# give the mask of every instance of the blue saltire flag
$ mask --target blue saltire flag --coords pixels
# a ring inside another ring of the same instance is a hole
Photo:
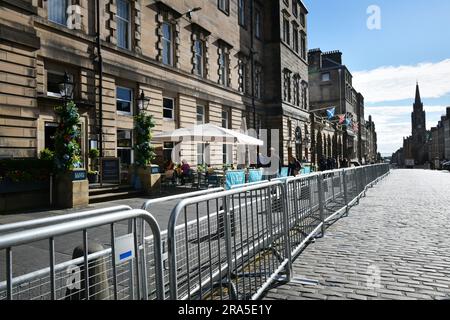
[[[350,127],[352,122],[348,117],[346,120],[346,125]]]
[[[327,115],[329,120],[333,119],[335,116],[336,108],[334,107],[331,109],[327,110]]]

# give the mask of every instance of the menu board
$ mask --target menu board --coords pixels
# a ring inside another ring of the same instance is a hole
[[[120,158],[100,158],[100,178],[101,183],[115,183],[120,184],[121,181],[120,176]]]

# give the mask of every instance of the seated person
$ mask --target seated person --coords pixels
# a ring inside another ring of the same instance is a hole
[[[185,178],[190,176],[190,166],[187,162],[186,160],[182,160],[181,173],[181,184],[184,185],[185,183]]]

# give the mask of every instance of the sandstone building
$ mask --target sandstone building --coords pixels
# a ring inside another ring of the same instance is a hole
[[[345,158],[351,160],[357,160],[361,163],[367,163],[376,161],[376,139],[375,128],[372,121],[366,123],[364,111],[364,99],[363,95],[355,90],[352,83],[353,76],[346,66],[342,63],[342,53],[339,51],[323,52],[319,49],[314,49],[309,51],[309,83],[310,109],[313,113],[326,118],[326,109],[336,108],[336,115],[344,115],[355,124],[357,124],[356,128],[352,126],[337,125],[335,120],[334,132],[328,131],[323,138],[322,135],[316,135],[318,150],[316,153],[319,159],[323,153],[325,157],[332,155],[336,158]],[[321,140],[326,141],[325,145],[329,145],[332,150],[327,152],[327,146],[323,152],[321,146]]]
[[[75,84],[73,99],[79,108],[81,120],[83,162],[88,165],[88,149],[97,147],[103,157],[120,157],[125,168],[133,162],[133,117],[141,107],[153,115],[156,121],[155,133],[182,127],[190,127],[199,123],[210,123],[237,130],[242,127],[280,129],[280,157],[286,164],[289,152],[303,158],[310,159],[307,45],[307,9],[300,0],[225,0],[213,1],[191,0],[101,0],[97,1],[77,0],[2,0],[0,7],[0,157],[35,157],[45,148],[52,148],[56,119],[53,108],[61,102],[58,86],[66,72]],[[217,144],[208,146],[200,144],[181,148],[181,156],[193,165],[204,163],[219,165],[233,162],[236,150],[232,147]],[[174,145],[169,142],[157,146],[158,163],[163,163],[169,156]],[[148,105],[138,106],[138,98],[142,92],[150,99]]]

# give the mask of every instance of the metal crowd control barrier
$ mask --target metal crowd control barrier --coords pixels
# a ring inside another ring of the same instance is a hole
[[[142,205],[142,209],[151,213],[154,209],[154,206],[174,201],[179,201],[185,199],[202,196],[223,191],[225,188],[219,187],[210,189],[176,195],[153,199],[148,200]],[[169,279],[167,261],[167,229],[161,232],[162,251],[163,271],[165,293],[168,295],[169,291]],[[153,255],[147,255],[147,263],[149,270],[143,270],[143,275],[147,274],[147,282],[150,296],[154,296],[156,289],[156,284]],[[153,251],[153,235],[146,236],[145,225],[141,223],[138,228],[138,232],[145,236],[145,247],[148,253]],[[168,215],[172,211],[169,208]]]
[[[286,226],[284,185],[280,182],[269,182],[181,201],[174,209],[170,218],[168,229],[170,299],[242,299],[257,298],[289,262],[288,255],[289,251],[285,251],[287,241]],[[185,217],[191,213],[197,217],[189,222]],[[177,221],[184,216],[184,223],[179,226]]]
[[[5,250],[6,280],[0,284],[0,299],[70,299],[76,296],[87,299],[163,299],[167,296],[171,299],[258,299],[271,284],[277,281],[289,281],[292,277],[292,263],[313,240],[325,234],[327,227],[348,214],[351,207],[359,202],[369,188],[389,174],[389,165],[382,164],[285,178],[242,186],[226,191],[222,188],[206,190],[146,201],[142,210],[131,210],[127,205],[17,223],[0,227],[0,251]],[[29,243],[44,240],[49,241],[38,246],[48,248],[50,253],[47,258],[49,267],[19,276],[13,273],[13,250],[20,255],[20,247]],[[70,238],[72,232],[82,232],[83,256],[62,262],[54,240],[64,235]],[[132,234],[135,258],[116,267],[114,241],[118,233]],[[167,231],[161,232],[155,218],[145,210],[155,210],[154,205],[181,200],[171,212]],[[89,253],[88,230],[111,248]],[[79,285],[78,291],[63,291],[69,282],[70,286]],[[146,235],[145,222],[150,225],[151,235]],[[101,239],[106,225],[109,237]],[[79,279],[73,283],[68,280],[77,275]],[[121,221],[129,221],[127,226],[120,225]]]
[[[0,225],[0,235],[17,231],[41,227],[65,222],[78,220],[84,218],[99,216],[106,214],[129,210],[133,210],[130,206],[124,205],[119,205],[119,206],[97,209],[80,212],[43,218],[2,225]],[[38,291],[40,292],[45,291],[48,284],[45,280],[48,276],[48,268],[45,268],[20,276],[14,279],[14,283],[16,286],[16,295],[23,297],[28,297],[34,292]],[[6,297],[6,281],[0,283],[0,301]],[[99,257],[101,253],[106,255],[108,250],[104,250],[99,253],[95,253],[94,257]],[[58,268],[66,268],[71,265],[64,263]],[[131,232],[131,227],[130,223],[127,229]]]
[[[123,264],[118,264],[115,245],[116,235],[116,226],[118,222],[131,220],[136,231],[137,219],[143,219],[151,228],[153,235],[154,260],[156,276],[156,299],[164,299],[161,251],[161,234],[158,223],[148,212],[138,209],[105,214],[101,216],[83,217],[79,219],[11,233],[0,235],[0,250],[6,250],[6,283],[0,285],[5,287],[6,297],[1,297],[10,300],[15,298],[22,299],[20,285],[24,282],[21,277],[13,278],[13,249],[31,243],[48,239],[48,263],[49,267],[45,269],[46,277],[42,277],[43,270],[38,271],[38,278],[33,288],[28,291],[31,299],[65,299],[69,300],[77,296],[81,299],[95,299],[99,297],[106,299],[148,299],[146,285],[141,283],[142,277],[140,263],[144,264],[144,270],[146,261],[140,253],[139,247],[144,243],[145,239],[138,239],[136,232],[127,235],[132,238],[134,257]],[[74,259],[56,264],[57,253],[55,249],[55,239],[60,236],[64,236],[76,232],[82,232],[82,239],[84,256],[78,259]],[[103,226],[109,226],[110,244],[111,248],[94,254],[89,254],[88,229],[98,228]],[[130,274],[129,264],[133,266],[134,274]],[[108,287],[112,282],[112,290]],[[37,275],[31,274],[31,278]],[[29,274],[25,277],[30,278]]]

